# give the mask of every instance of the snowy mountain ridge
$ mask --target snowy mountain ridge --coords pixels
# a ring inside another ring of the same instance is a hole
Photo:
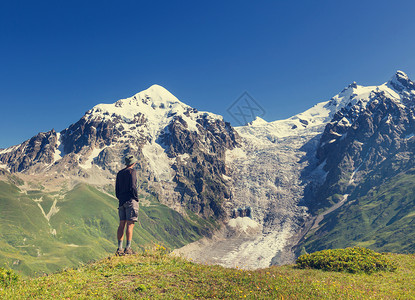
[[[140,128],[139,133],[147,133],[152,141],[155,141],[175,116],[181,116],[187,124],[189,129],[195,132],[198,132],[197,126],[195,118],[202,116],[209,116],[210,118],[224,120],[221,116],[206,112],[199,112],[195,109],[177,99],[176,97],[163,87],[159,85],[153,85],[146,90],[140,92],[131,97],[125,99],[121,99],[112,104],[98,104],[94,108],[87,112],[88,116],[88,120],[99,119],[103,121],[110,118],[116,117],[120,117],[125,124],[129,124],[134,123],[136,119],[142,116],[147,120],[144,128]],[[125,132],[131,132],[127,127]]]
[[[375,93],[385,93],[388,97],[397,101],[404,105],[408,104],[408,99],[415,99],[415,93],[412,87],[413,83],[403,71],[397,71],[395,75],[388,81],[378,86],[363,86],[353,82],[328,101],[320,102],[309,109],[284,120],[279,120],[268,122],[258,117],[246,126],[237,127],[238,132],[243,136],[250,136],[260,140],[256,142],[265,143],[274,142],[281,138],[292,136],[301,135],[307,132],[322,132],[326,124],[331,121],[335,113],[343,109],[348,109],[358,104],[363,110],[374,97]]]

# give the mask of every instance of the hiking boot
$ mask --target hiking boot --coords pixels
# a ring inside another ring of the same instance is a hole
[[[127,247],[129,248],[125,248],[124,253],[124,255],[131,255],[136,254],[132,249],[131,247]]]
[[[123,256],[124,254],[124,253],[123,249],[118,248],[115,254],[117,256]]]

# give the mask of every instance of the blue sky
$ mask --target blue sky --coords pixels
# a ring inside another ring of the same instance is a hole
[[[87,110],[99,103],[112,103],[119,99],[128,97],[155,84],[161,84],[184,102],[194,107],[223,115],[227,120],[232,121],[226,110],[246,90],[264,109],[267,122],[285,118],[305,110],[318,102],[327,100],[353,81],[365,86],[385,83],[399,68],[415,79],[414,1],[204,1],[22,1],[0,1],[0,97],[1,101],[0,126],[0,149],[20,143],[38,133],[52,129],[59,131],[80,119]]]

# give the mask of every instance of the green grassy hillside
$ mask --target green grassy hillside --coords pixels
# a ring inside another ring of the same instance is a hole
[[[305,249],[309,252],[325,249],[359,246],[366,247],[378,251],[401,253],[415,253],[415,169],[411,169],[378,183],[380,175],[369,176],[349,197],[348,202],[338,209],[325,216],[317,231],[309,233],[305,241]]]
[[[69,269],[49,276],[17,281],[6,287],[0,288],[0,298],[7,299],[167,299],[302,299],[415,299],[415,256],[389,254],[385,256],[398,267],[394,272],[381,271],[372,274],[335,272],[310,269],[299,269],[294,266],[284,266],[255,270],[241,270],[237,268],[227,268],[197,264],[180,258],[166,255],[164,247],[156,246],[153,250],[145,251],[136,255],[120,257],[112,256],[76,269]]]
[[[0,266],[10,268],[24,275],[33,275],[37,273],[48,273],[106,256],[116,251],[116,230],[118,225],[117,200],[109,194],[101,191],[94,187],[84,184],[79,184],[69,191],[64,191],[49,193],[40,188],[23,192],[19,187],[9,182],[0,181]],[[141,205],[139,216],[140,222],[135,226],[133,241],[133,247],[137,248],[149,243],[157,242],[172,248],[179,247],[198,239],[215,225],[192,215],[187,219],[174,211],[148,197],[145,205]]]

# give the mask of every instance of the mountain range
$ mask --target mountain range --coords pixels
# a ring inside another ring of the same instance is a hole
[[[117,223],[116,204],[113,189],[115,173],[123,167],[122,161],[127,152],[139,157],[138,176],[142,204],[141,221],[135,240],[137,246],[160,240],[180,254],[199,261],[224,265],[257,268],[292,262],[300,252],[357,245],[383,251],[414,252],[414,224],[415,213],[413,196],[415,169],[413,162],[415,139],[415,85],[404,72],[398,70],[390,80],[380,86],[361,86],[354,82],[334,97],[288,119],[271,122],[258,118],[245,126],[233,127],[220,116],[209,112],[201,112],[183,103],[161,86],[155,85],[129,98],[119,100],[112,104],[100,104],[87,111],[81,119],[60,132],[53,130],[39,134],[21,144],[0,150],[0,245],[0,260],[13,268],[28,274],[51,271],[101,256],[114,250],[113,233]]]

